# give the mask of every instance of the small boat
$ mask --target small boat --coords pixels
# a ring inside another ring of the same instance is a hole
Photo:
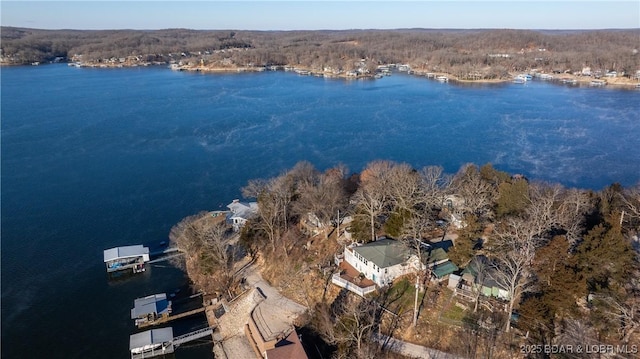
[[[436,80],[442,83],[448,82],[448,77],[444,76],[438,76],[437,75]]]
[[[602,80],[593,80],[590,82],[590,86],[599,87],[604,86],[606,85],[606,81]]]
[[[514,83],[517,79],[518,82],[516,83],[522,83],[527,82],[532,80],[532,76],[528,74],[518,74],[514,79]]]
[[[518,84],[525,84],[526,82],[527,81],[521,78],[517,77],[515,78],[514,78],[512,82]]]

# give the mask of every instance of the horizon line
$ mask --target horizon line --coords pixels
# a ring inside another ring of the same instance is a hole
[[[417,27],[401,28],[360,28],[338,29],[327,28],[315,29],[271,29],[267,30],[253,29],[228,28],[210,29],[202,29],[183,27],[153,28],[135,29],[137,28],[112,28],[92,29],[70,28],[40,28],[9,25],[0,25],[0,28],[10,28],[28,30],[53,31],[157,31],[178,30],[201,31],[236,31],[259,32],[305,32],[346,31],[416,31],[420,30],[439,31],[476,31],[487,30],[491,31],[500,30],[531,31],[629,31],[640,30],[640,27],[619,27],[597,28],[521,28],[499,27],[478,27],[468,28],[446,27],[440,28],[436,27],[430,28]]]

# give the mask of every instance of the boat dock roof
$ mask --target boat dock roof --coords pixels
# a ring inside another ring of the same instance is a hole
[[[156,346],[164,344],[169,344],[171,348],[171,352],[173,351],[173,347],[172,343],[173,339],[173,327],[167,327],[165,328],[153,329],[131,335],[130,336],[130,343],[129,348],[132,353],[135,353],[150,350]]]
[[[134,308],[131,309],[131,319],[135,319],[152,314],[163,315],[161,314],[169,313],[171,306],[171,302],[167,300],[167,296],[166,293],[160,293],[147,296],[142,298],[138,298],[134,300]]]
[[[149,252],[149,248],[142,245],[133,245],[131,246],[116,247],[104,250],[104,262],[107,262],[125,258],[130,258],[135,257],[146,256],[148,261]]]

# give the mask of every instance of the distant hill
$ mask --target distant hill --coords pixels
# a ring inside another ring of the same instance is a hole
[[[189,64],[252,66],[291,65],[317,70],[330,69],[345,71],[354,70],[365,63],[369,67],[388,63],[408,64],[414,69],[451,73],[463,78],[467,76],[479,76],[484,79],[505,77],[508,73],[536,69],[549,72],[581,71],[585,67],[604,72],[612,71],[632,77],[640,68],[640,29],[626,30],[510,30],[506,29],[484,30],[428,29],[289,31],[244,31],[238,30],[218,31],[179,29],[153,30],[47,30],[7,27],[1,27],[1,64],[26,64],[58,60],[103,63],[117,59],[128,59],[125,63],[140,62],[170,63],[180,61]]]

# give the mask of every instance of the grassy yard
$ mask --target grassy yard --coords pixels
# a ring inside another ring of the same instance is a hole
[[[385,303],[387,308],[397,313],[405,312],[413,309],[416,291],[415,282],[409,278],[405,277],[395,282],[386,294]],[[425,292],[423,291],[418,294],[418,303],[422,302]]]
[[[462,321],[465,316],[465,310],[455,305],[451,305],[448,309],[443,312],[441,317],[449,320],[450,321],[462,322]]]

